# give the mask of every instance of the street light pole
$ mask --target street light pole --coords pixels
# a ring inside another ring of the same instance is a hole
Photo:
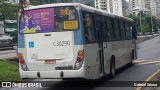
[[[142,23],[141,18],[142,20],[141,15],[141,9],[140,12],[140,24],[141,36],[142,34]]]
[[[152,10],[151,13],[151,21],[152,33],[152,35],[154,31],[153,28],[153,21],[152,14]]]

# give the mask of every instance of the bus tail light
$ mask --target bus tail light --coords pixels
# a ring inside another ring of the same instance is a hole
[[[77,60],[77,62],[82,62],[82,58],[80,57],[78,57]]]
[[[18,54],[18,58],[21,59],[23,59],[23,55],[22,54]]]
[[[84,55],[83,51],[79,51],[77,57],[77,59],[75,65],[75,69],[80,69],[83,63],[83,59]]]
[[[20,64],[24,64],[25,63],[24,59],[20,59]]]
[[[28,68],[26,64],[22,54],[18,54],[19,62],[22,69],[22,70],[27,71],[28,71]]]

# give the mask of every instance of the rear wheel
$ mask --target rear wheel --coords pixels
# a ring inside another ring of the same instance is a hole
[[[115,63],[114,59],[111,60],[110,69],[110,75],[109,75],[112,80],[115,76],[116,72],[115,67]]]

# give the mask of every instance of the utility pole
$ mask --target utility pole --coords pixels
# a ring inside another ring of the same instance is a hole
[[[142,34],[142,23],[141,18],[142,20],[141,13],[141,9],[140,12],[140,24],[141,36]]]
[[[152,8],[153,8],[152,6],[150,11],[151,13],[151,21],[152,33],[152,35],[154,31],[153,28],[153,23],[152,12]]]

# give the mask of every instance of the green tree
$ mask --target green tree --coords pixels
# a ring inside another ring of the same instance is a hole
[[[0,0],[0,20],[4,20],[7,19],[13,20],[11,19],[17,20],[18,14],[17,16],[18,9],[18,5],[10,4],[12,3],[5,3],[4,0]]]
[[[135,16],[135,15],[130,14],[128,17],[133,19],[135,22],[135,24],[137,28],[138,32],[141,32],[141,28],[142,30],[142,34],[144,34],[148,32],[152,33],[152,28],[151,17],[149,16],[143,15],[142,13],[141,20],[142,24],[140,27],[140,15]],[[154,32],[156,33],[158,30],[159,27],[160,29],[160,19],[156,18],[157,17],[152,17],[153,25]]]
[[[11,35],[13,38],[13,42],[16,42],[17,43],[18,34],[17,36],[18,31],[16,29],[15,31],[11,33]]]

